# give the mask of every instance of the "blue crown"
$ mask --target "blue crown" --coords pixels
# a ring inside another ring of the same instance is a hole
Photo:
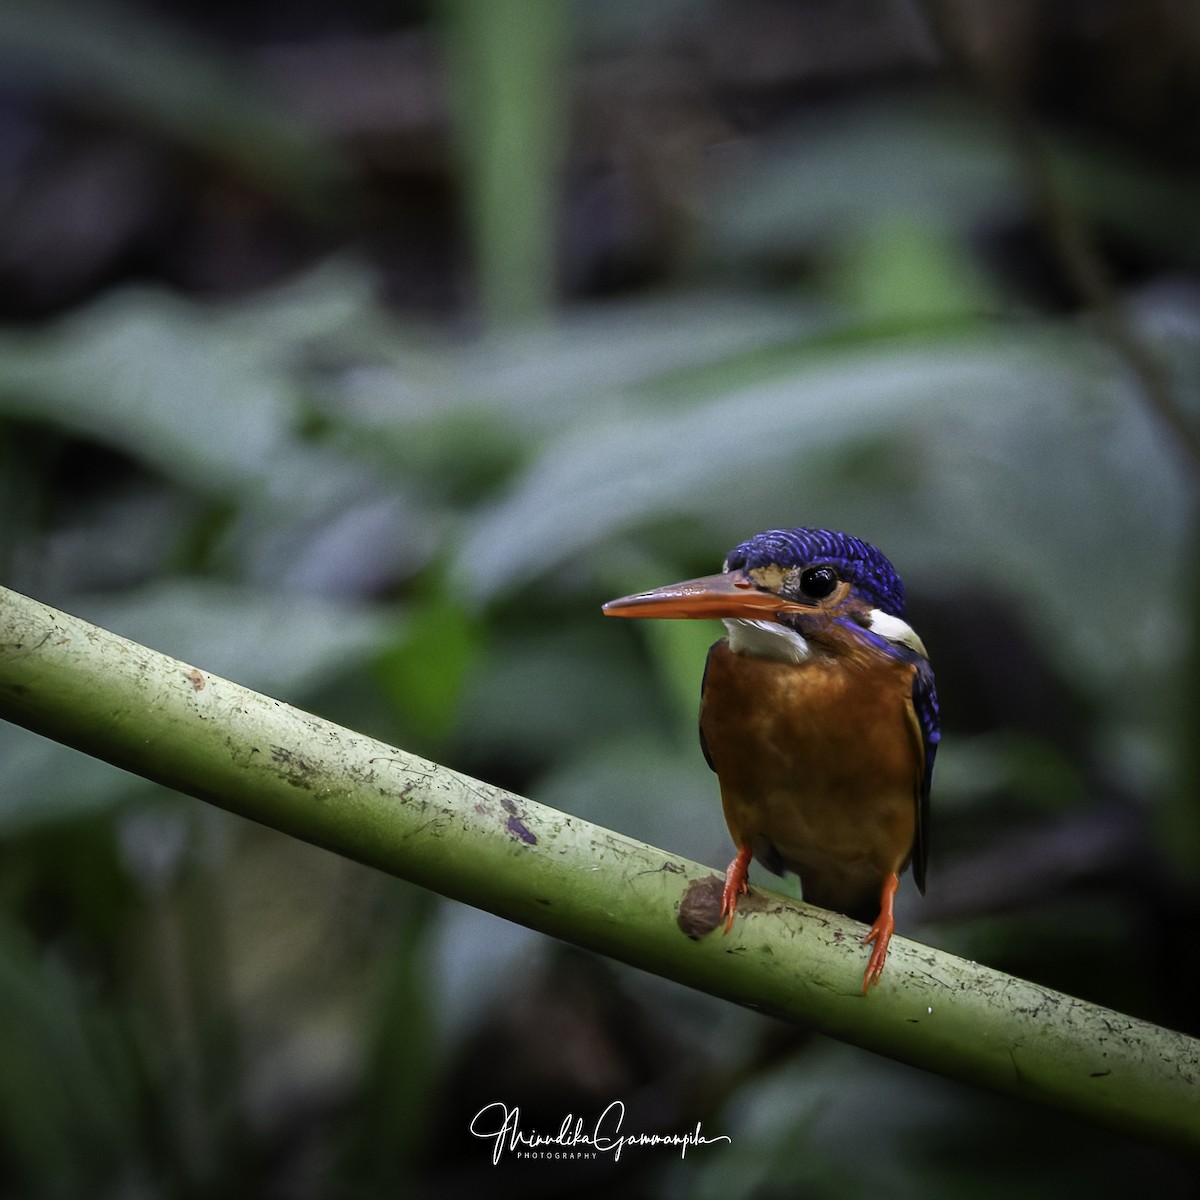
[[[787,568],[800,566],[829,564],[874,606],[889,614],[902,619],[904,612],[904,585],[889,560],[873,546],[845,533],[827,530],[802,527],[790,530],[770,530],[759,534],[735,547],[726,558],[725,570],[750,569],[773,564]]]

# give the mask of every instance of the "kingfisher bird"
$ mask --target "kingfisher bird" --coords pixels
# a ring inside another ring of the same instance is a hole
[[[728,554],[720,574],[685,581],[611,601],[602,608],[606,616],[723,619],[728,634],[709,650],[701,685],[700,736],[702,752],[718,778],[724,814],[738,852],[726,871],[720,914],[730,930],[752,857],[774,874],[797,873],[805,901],[871,924],[863,941],[872,947],[861,990],[865,994],[881,978],[894,925],[894,899],[902,872],[911,864],[916,887],[924,893],[929,833],[929,793],[941,726],[933,674],[923,642],[904,618],[904,585],[889,560],[873,546],[846,533],[805,527],[769,530],[744,541]]]

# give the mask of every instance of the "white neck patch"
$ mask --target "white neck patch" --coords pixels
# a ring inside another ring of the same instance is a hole
[[[907,647],[924,657],[928,657],[922,641],[913,629],[904,621],[879,609],[872,609],[868,614],[868,628],[877,635],[890,642]]]
[[[795,630],[771,620],[750,620],[737,618],[723,620],[728,633],[728,645],[734,653],[792,663],[804,662],[812,654],[806,640]]]

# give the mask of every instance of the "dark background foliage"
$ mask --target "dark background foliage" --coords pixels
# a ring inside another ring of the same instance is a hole
[[[1193,943],[1200,913],[1194,509],[1200,369],[1200,11],[1188,0],[846,0],[442,0],[438,3],[5,0],[0,12],[0,567],[5,583],[209,669],[548,803],[719,866],[729,855],[714,784],[694,742],[695,702],[709,623],[604,623],[598,605],[616,594],[715,569],[729,546],[761,528],[802,523],[848,529],[882,546],[908,580],[911,616],[935,659],[945,715],[928,898],[903,889],[902,932],[1121,1010],[1197,1034]],[[1195,1195],[1194,1164],[826,1042],[576,952],[156,788],[7,726],[0,728],[0,1193],[32,1197],[524,1195],[752,1197],[1024,1195]],[[620,1098],[632,1132],[703,1127],[732,1141],[690,1154],[631,1150],[617,1163],[492,1163],[467,1123],[488,1102],[520,1104],[529,1129],[595,1115]]]

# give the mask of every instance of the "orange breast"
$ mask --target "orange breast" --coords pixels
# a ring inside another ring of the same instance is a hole
[[[799,665],[734,653],[721,641],[710,651],[701,706],[701,729],[719,781],[727,824],[737,845],[750,844],[757,859],[777,874],[789,869],[799,875],[806,900],[869,921],[877,914],[882,881],[906,868],[913,849],[924,752],[911,712],[912,665],[883,655],[815,656]]]

